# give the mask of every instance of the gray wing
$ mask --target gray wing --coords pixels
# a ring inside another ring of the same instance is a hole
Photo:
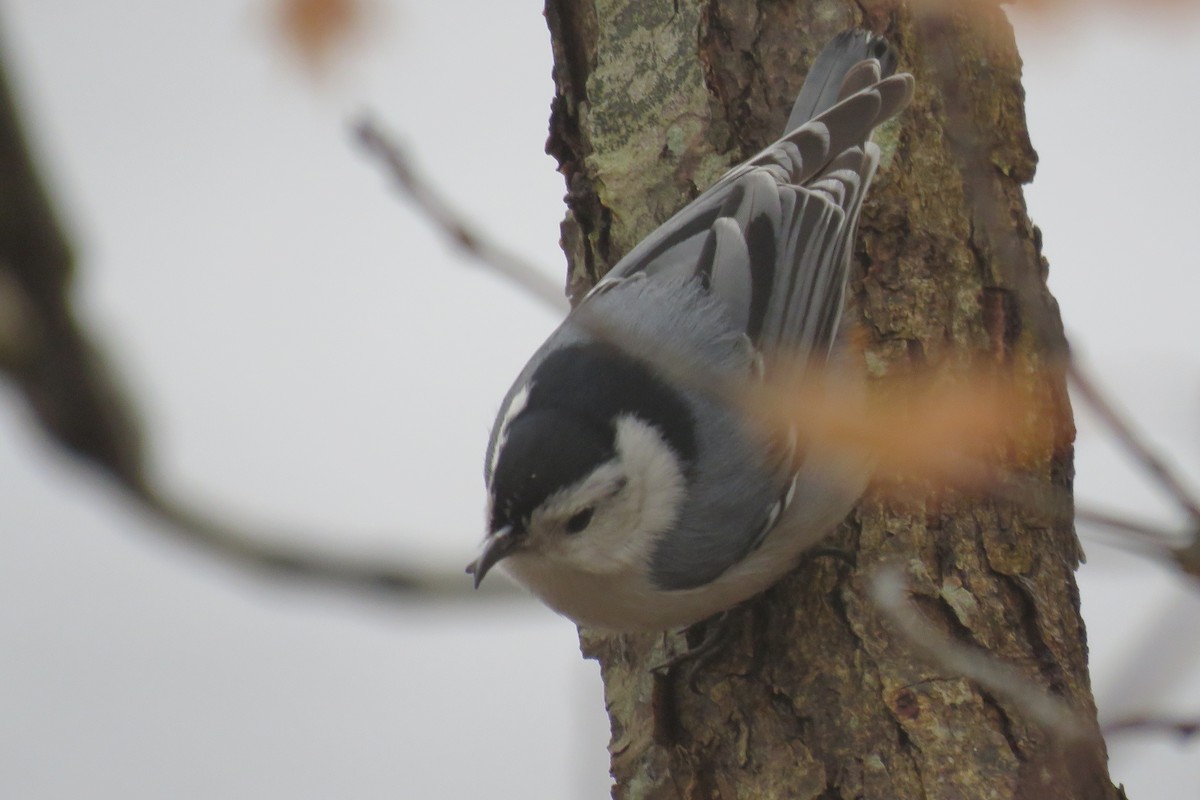
[[[912,98],[913,81],[910,75],[884,76],[876,58],[852,58],[878,41],[863,33],[860,38],[835,40],[818,59],[801,92],[783,138],[734,169],[635,248],[609,273],[613,282],[635,275],[698,275],[728,310],[732,319],[764,355],[807,355],[789,360],[793,370],[829,353],[838,329],[855,233],[863,200],[879,161],[879,149],[868,140],[873,129],[901,111]],[[740,466],[728,475],[696,477],[707,484],[694,515],[681,520],[675,535],[660,540],[651,563],[654,579],[662,589],[692,589],[714,580],[757,548],[792,504],[807,447],[791,432],[773,437],[765,452],[753,453],[758,470]],[[726,449],[722,463],[739,454]]]
[[[911,99],[914,81],[906,74],[882,78],[879,61],[868,57],[843,72],[838,102],[789,132],[777,142],[736,167],[627,254],[597,287],[643,272],[648,275],[689,273],[701,276],[753,342],[766,352],[780,349],[818,351],[832,343],[840,317],[853,238],[864,194],[878,164],[879,149],[867,141],[872,129],[901,111]],[[820,103],[819,93],[802,91],[797,105]]]

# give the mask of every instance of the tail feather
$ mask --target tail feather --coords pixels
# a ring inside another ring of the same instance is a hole
[[[846,96],[893,74],[897,64],[896,53],[885,39],[865,30],[850,30],[837,35],[820,53],[810,69],[787,122],[785,134],[797,128],[830,108]],[[878,75],[871,81],[860,65],[873,60],[878,66]],[[848,83],[845,92],[842,86]]]

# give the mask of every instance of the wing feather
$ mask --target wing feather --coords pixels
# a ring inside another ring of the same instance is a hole
[[[865,193],[878,165],[879,150],[868,140],[873,129],[902,110],[911,98],[914,83],[908,74],[882,76],[880,61],[869,57],[845,68],[835,103],[791,130],[779,140],[734,168],[626,255],[599,285],[638,273],[699,276],[728,309],[732,320],[764,354],[801,351],[817,358],[829,353],[839,325],[854,238]],[[831,94],[824,83],[820,96]]]
[[[701,289],[723,304],[734,327],[756,351],[753,361],[767,371],[784,361],[790,373],[831,356],[839,327],[854,241],[865,194],[879,163],[879,149],[869,141],[873,129],[899,113],[911,99],[914,84],[910,75],[891,75],[895,57],[882,40],[861,30],[840,35],[819,55],[798,97],[782,137],[729,172],[632,251],[609,273],[615,278],[642,273],[651,276],[667,270],[675,277],[695,276]],[[777,437],[761,455],[761,466],[770,477],[752,490],[756,499],[747,515],[746,487],[713,486],[714,499],[695,513],[704,522],[684,535],[661,539],[654,557],[655,580],[666,589],[688,589],[708,583],[763,542],[793,499],[797,471],[804,463],[804,444],[793,429]],[[723,491],[739,495],[727,503]]]
[[[743,231],[732,217],[721,217],[712,225],[699,266],[700,270],[708,279],[711,291],[723,298],[736,326],[743,330],[747,327],[751,309],[752,283],[751,259]]]

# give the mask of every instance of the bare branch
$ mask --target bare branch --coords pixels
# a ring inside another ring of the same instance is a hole
[[[410,198],[435,226],[452,242],[483,264],[492,268],[502,276],[522,288],[557,312],[564,313],[569,310],[563,287],[548,279],[526,260],[490,240],[474,227],[425,181],[419,176],[402,148],[381,130],[371,118],[365,117],[354,124],[353,130],[361,146],[382,164],[399,189]]]
[[[327,547],[297,544],[301,542],[332,542],[341,539],[332,532],[302,534],[295,531],[248,530],[222,521],[211,514],[150,491],[138,496],[145,505],[159,515],[171,533],[242,570],[268,578],[301,581],[325,587],[406,599],[453,600],[477,594],[460,570],[391,563],[377,557],[339,553]],[[518,597],[523,595],[511,581],[498,581],[494,588],[480,587],[479,592],[490,597]]]
[[[1146,544],[1159,546],[1165,548],[1170,546],[1171,542],[1179,540],[1180,536],[1164,528],[1113,512],[1099,510],[1077,505],[1075,515],[1077,521],[1107,528],[1138,537]]]
[[[74,261],[67,239],[30,156],[4,71],[0,68],[0,159],[5,165],[5,180],[0,183],[0,348],[0,372],[19,389],[46,435],[60,447],[93,465],[165,524],[155,530],[168,532],[233,565],[259,575],[282,576],[337,588],[382,593],[399,598],[429,597],[438,599],[471,593],[471,581],[456,570],[393,564],[300,546],[297,541],[340,541],[334,535],[285,536],[278,532],[245,528],[219,521],[219,516],[162,495],[156,476],[147,467],[141,421],[122,381],[89,331],[76,319],[70,296]],[[516,596],[513,586],[496,582],[495,594]]]
[[[1099,387],[1082,368],[1077,358],[1072,358],[1068,363],[1068,378],[1081,397],[1101,419],[1125,449],[1172,497],[1189,515],[1194,525],[1200,526],[1200,503],[1168,464],[1133,427],[1132,423],[1120,412]]]
[[[907,584],[902,572],[895,567],[883,567],[870,580],[871,597],[877,608],[884,613],[926,660],[974,681],[989,691],[1012,702],[1041,727],[1064,740],[1078,740],[1084,738],[1087,728],[1072,709],[1060,699],[1038,686],[1014,668],[1000,661],[994,654],[950,640],[931,624],[906,601]]]
[[[1089,521],[1141,537],[1145,542],[1169,550],[1177,566],[1190,575],[1200,578],[1200,502],[1192,491],[1186,487],[1177,473],[1134,427],[1083,368],[1076,357],[1068,362],[1068,378],[1080,397],[1101,419],[1129,455],[1164,489],[1189,517],[1189,528],[1181,537],[1126,519],[1118,519],[1110,515],[1094,515]]]
[[[1116,721],[1103,727],[1103,732],[1106,737],[1119,734],[1136,733],[1163,733],[1173,735],[1184,740],[1190,739],[1200,733],[1200,718],[1185,719],[1148,716],[1133,716]]]

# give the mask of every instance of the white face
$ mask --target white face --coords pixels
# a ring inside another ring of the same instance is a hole
[[[515,572],[523,572],[521,562],[539,560],[535,568],[562,567],[593,574],[610,574],[633,570],[646,571],[656,538],[677,520],[685,489],[682,466],[656,429],[632,416],[619,418],[616,428],[616,457],[577,483],[550,496],[531,516],[526,542],[510,559]]]

